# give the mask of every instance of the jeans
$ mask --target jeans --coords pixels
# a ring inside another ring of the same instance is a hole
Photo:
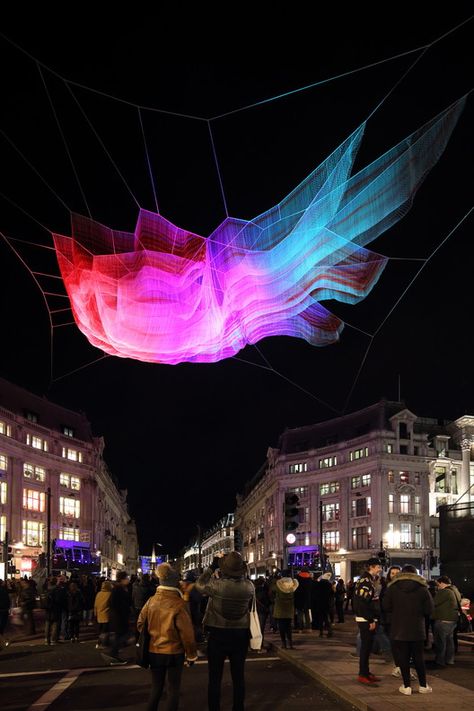
[[[369,630],[369,622],[357,622],[360,634],[360,639],[361,643],[359,659],[359,675],[367,677],[369,674],[369,659],[372,648],[375,635],[375,630]]]
[[[184,654],[161,654],[149,653],[151,677],[152,677],[152,685],[147,707],[147,711],[157,711],[160,700],[164,689],[165,681],[167,681],[167,711],[177,711],[179,702],[179,695],[181,678],[184,662]]]
[[[208,651],[208,672],[209,676],[208,693],[208,711],[220,711],[221,684],[225,658],[229,658],[233,687],[233,711],[244,711],[245,685],[244,673],[245,661],[247,655],[249,640],[249,629],[229,629],[209,628]]]
[[[296,613],[297,617],[297,625],[299,630],[306,629],[311,629],[311,611],[308,609],[297,609]]]
[[[434,632],[435,654],[435,662],[441,665],[450,664],[454,664],[454,645],[453,634],[457,625],[457,621],[447,621],[435,620]]]
[[[392,648],[395,664],[400,668],[405,688],[410,686],[410,660],[413,659],[420,686],[426,687],[426,676],[423,652],[424,644],[424,640],[414,641],[402,641],[392,640]]]

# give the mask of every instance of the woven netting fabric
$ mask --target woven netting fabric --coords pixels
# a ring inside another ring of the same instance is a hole
[[[59,266],[77,325],[93,345],[112,355],[159,363],[214,362],[234,355],[243,348],[269,336],[284,335],[300,338],[321,347],[337,340],[345,324],[320,303],[331,298],[351,305],[366,297],[378,280],[388,259],[365,248],[369,243],[399,220],[408,210],[418,187],[441,155],[465,103],[460,100],[355,175],[350,175],[366,124],[362,125],[278,205],[249,221],[229,217],[207,238],[178,227],[157,213],[140,210],[134,233],[115,231],[79,214],[72,215],[72,236],[53,235]]]

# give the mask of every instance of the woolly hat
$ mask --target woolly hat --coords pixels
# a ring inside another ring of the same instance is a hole
[[[325,580],[330,581],[332,577],[332,575],[330,572],[326,572],[320,576],[320,580]]]
[[[247,574],[247,566],[240,553],[236,551],[231,551],[220,560],[219,566],[223,575],[230,577],[239,578]]]
[[[172,568],[169,563],[163,563],[157,566],[157,574],[159,579],[160,585],[179,588],[180,577],[179,573]]]
[[[284,577],[276,581],[276,585],[279,590],[284,593],[292,593],[298,588],[299,584],[298,580],[288,577]]]

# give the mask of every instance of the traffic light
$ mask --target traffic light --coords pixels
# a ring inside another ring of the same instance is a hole
[[[16,572],[14,562],[13,564],[13,559],[14,555],[13,548],[12,546],[7,546],[7,571],[9,574],[13,574]]]
[[[243,548],[243,537],[241,531],[238,529],[234,529],[234,550],[237,552],[242,552]]]
[[[284,516],[284,532],[290,532],[294,531],[298,528],[299,522],[299,510],[298,506],[299,502],[299,497],[293,493],[285,493]]]

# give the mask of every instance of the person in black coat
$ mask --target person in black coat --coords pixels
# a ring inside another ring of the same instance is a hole
[[[434,609],[433,601],[429,592],[426,580],[418,574],[415,567],[411,565],[405,565],[400,573],[388,584],[386,593],[383,598],[383,607],[384,613],[390,615],[390,635],[395,662],[401,670],[404,686],[399,688],[402,694],[411,694],[410,679],[410,658],[413,658],[420,685],[420,693],[428,693],[432,689],[427,685],[423,651],[425,636],[425,619],[426,615],[432,616]]]
[[[129,622],[131,603],[130,595],[128,590],[129,578],[128,574],[124,571],[120,571],[117,575],[116,583],[112,591],[110,599],[110,613],[111,649],[111,658],[110,665],[127,663],[119,657],[119,649],[127,644],[127,640],[129,635]]]
[[[3,580],[0,580],[0,646],[3,642],[5,629],[7,625],[11,603],[9,593],[6,585]],[[5,646],[9,643],[5,641]]]
[[[307,631],[311,630],[311,595],[313,582],[308,567],[303,567],[302,569],[296,578],[299,584],[295,592],[294,602],[297,620],[297,631],[302,631],[303,629]]]

